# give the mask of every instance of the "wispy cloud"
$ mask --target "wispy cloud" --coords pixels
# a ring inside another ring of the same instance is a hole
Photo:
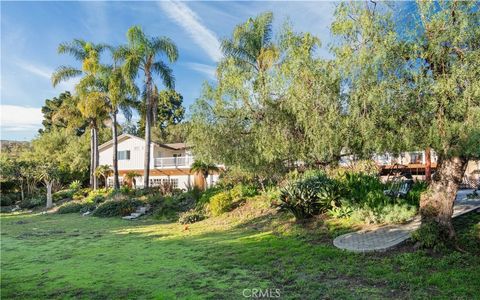
[[[216,79],[216,67],[214,66],[209,65],[205,64],[190,62],[184,64],[191,69],[200,73],[202,73],[208,76],[209,79],[214,80]]]
[[[26,71],[27,71],[35,75],[48,79],[50,79],[52,74],[52,70],[49,69],[44,67],[29,63],[25,61],[19,61],[18,60],[17,65]]]
[[[51,75],[53,74],[54,70],[47,67],[35,64],[22,60],[18,60],[16,64],[21,68],[26,71],[34,75],[36,75],[49,81],[51,80]],[[79,80],[78,78],[70,78],[69,80],[63,81],[55,87],[55,90],[62,91],[66,90],[74,92],[75,86]]]
[[[203,24],[201,20],[196,13],[191,10],[185,3],[174,1],[158,2],[159,7],[165,11],[169,17],[185,30],[187,31],[196,44],[200,46],[210,57],[214,62],[221,61],[222,55],[220,48],[220,43],[215,34]]]
[[[0,104],[0,126],[3,132],[22,131],[39,129],[42,125],[43,115],[40,108],[28,107],[12,105],[4,105]]]

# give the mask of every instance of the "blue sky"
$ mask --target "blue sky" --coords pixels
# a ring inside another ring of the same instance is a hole
[[[164,2],[1,2],[1,139],[29,140],[33,138],[41,126],[42,117],[40,109],[46,99],[53,97],[65,90],[73,90],[76,80],[71,80],[53,88],[50,82],[50,75],[59,65],[70,64],[79,67],[78,63],[68,56],[58,55],[56,50],[59,43],[77,38],[116,45],[126,43],[125,34],[128,28],[133,25],[141,25],[146,33],[153,36],[165,35],[173,39],[179,48],[179,60],[172,65],[176,79],[176,88],[184,97],[184,105],[188,108],[200,94],[202,82],[214,80],[215,65],[222,56],[218,46],[221,39],[230,35],[235,25],[264,11],[273,11],[275,20],[274,27],[277,31],[285,21],[289,21],[296,31],[308,31],[318,36],[324,44],[318,55],[328,56],[327,47],[331,39],[329,29],[335,7],[334,2],[197,2]]]

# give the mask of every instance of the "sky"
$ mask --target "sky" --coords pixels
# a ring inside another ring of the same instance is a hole
[[[140,25],[149,36],[167,36],[174,40],[179,49],[179,60],[171,65],[176,79],[176,90],[184,96],[184,105],[187,109],[199,97],[203,82],[216,80],[214,75],[216,64],[222,57],[219,46],[222,39],[230,36],[235,26],[265,11],[274,12],[274,35],[287,20],[297,32],[310,32],[320,38],[322,45],[317,54],[326,57],[330,55],[327,49],[331,39],[329,27],[332,21],[335,8],[335,2],[242,1],[238,2],[228,1],[150,2],[42,2],[7,2],[1,1],[1,82],[0,127],[1,139],[16,140],[30,140],[35,137],[42,122],[41,107],[46,99],[54,97],[66,90],[73,91],[77,78],[64,82],[53,88],[50,79],[52,73],[59,65],[70,65],[80,68],[80,63],[66,55],[58,55],[57,50],[58,44],[78,38],[97,43],[107,43],[113,45],[126,44],[126,31],[133,25]]]
[[[66,90],[72,90],[78,79],[69,80],[53,89],[50,79],[52,72],[60,65],[81,66],[69,56],[57,54],[57,44],[77,38],[116,45],[126,44],[126,31],[133,25],[140,25],[149,36],[167,36],[174,40],[179,49],[179,60],[171,65],[176,79],[176,90],[182,94],[187,108],[199,97],[203,82],[214,81],[215,65],[223,57],[219,47],[221,39],[230,36],[235,26],[249,18],[265,11],[272,11],[274,15],[274,32],[278,32],[284,22],[289,21],[296,31],[308,31],[319,36],[324,45],[318,55],[328,55],[327,46],[330,39],[329,28],[335,7],[334,2],[173,2],[169,1],[155,2],[5,2],[1,1],[1,113],[0,124],[1,139],[16,140],[29,140],[35,137],[42,121],[41,107],[46,99],[51,98]]]

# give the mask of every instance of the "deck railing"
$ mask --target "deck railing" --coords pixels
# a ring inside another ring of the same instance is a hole
[[[163,168],[190,167],[193,162],[194,161],[192,156],[183,156],[181,157],[167,157],[155,158],[154,161],[154,167],[157,168]]]

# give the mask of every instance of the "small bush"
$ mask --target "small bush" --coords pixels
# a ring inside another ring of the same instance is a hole
[[[104,202],[97,206],[93,213],[94,216],[102,217],[106,217],[125,216],[135,212],[137,208],[145,204],[146,203],[137,199],[127,199],[125,200],[108,200]]]
[[[21,195],[18,193],[10,193],[6,194],[1,194],[0,197],[0,206],[10,206],[14,204],[15,204],[16,201],[20,201],[21,199]]]
[[[37,195],[35,196],[30,197],[32,198],[27,198],[19,204],[21,208],[29,209],[37,207],[42,205],[46,205],[46,200],[45,196]]]
[[[75,194],[75,190],[67,189],[65,190],[61,190],[56,192],[52,194],[53,201],[57,201],[67,199],[73,199],[73,195]]]
[[[446,248],[446,242],[444,242],[448,240],[448,232],[446,228],[442,228],[442,226],[436,222],[431,220],[425,222],[421,225],[419,229],[412,233],[412,240],[418,242],[421,248],[427,249],[442,250]]]
[[[248,197],[252,197],[258,194],[256,187],[250,185],[246,185],[241,184],[234,186],[230,191],[231,197],[232,197],[234,201],[239,201],[243,199]]]
[[[81,200],[88,196],[88,195],[92,190],[89,188],[82,188],[84,189],[77,190],[74,194],[72,198],[74,199],[72,200]]]
[[[207,189],[203,192],[201,196],[198,200],[197,203],[197,207],[201,208],[205,205],[209,203],[211,198],[217,194],[222,192],[224,190],[218,186],[214,186]]]
[[[212,216],[216,216],[220,215],[225,212],[229,211],[234,201],[232,197],[230,192],[226,191],[217,194],[212,197],[211,197],[210,201],[208,205],[208,209],[212,215]]]
[[[107,198],[111,196],[113,192],[113,190],[107,189],[98,189],[89,192],[87,197],[85,197],[85,201],[88,202],[93,202],[98,204],[104,202]]]
[[[286,210],[292,213],[298,221],[299,220],[306,219],[326,210],[335,204],[336,198],[336,194],[334,182],[329,179],[323,173],[309,174],[297,180],[292,182],[280,190],[279,204],[277,202],[277,207],[282,210]]]
[[[77,191],[81,189],[81,185],[82,185],[80,181],[78,180],[74,180],[76,181],[71,182],[69,186],[69,189],[75,191]]]
[[[202,220],[205,219],[204,213],[199,210],[193,209],[192,209],[190,210],[189,210],[180,214],[179,217],[178,222],[181,224],[189,224],[197,222]]]
[[[92,211],[96,208],[96,204],[92,202],[78,201],[70,201],[58,207],[57,213],[61,214],[74,213],[83,213],[88,211]]]

